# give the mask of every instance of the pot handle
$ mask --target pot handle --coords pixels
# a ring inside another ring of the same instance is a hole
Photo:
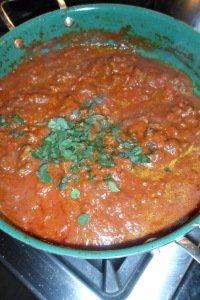
[[[5,3],[9,1],[6,0],[4,1],[0,1],[0,14],[5,24],[10,31],[14,29],[15,27],[15,26],[7,13],[4,7]],[[67,7],[66,2],[65,4],[65,0],[54,0],[57,2],[60,9],[66,9]]]
[[[195,244],[188,238],[184,236],[184,237],[180,239],[175,241],[176,243],[177,244],[183,248],[186,252],[200,264],[200,250],[199,246],[198,246]]]

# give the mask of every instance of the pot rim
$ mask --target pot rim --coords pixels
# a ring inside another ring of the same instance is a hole
[[[42,241],[41,239],[34,237],[23,231],[11,225],[4,220],[0,218],[0,229],[12,237],[22,242],[39,250],[42,250],[51,253],[61,255],[65,255],[73,257],[88,259],[105,259],[122,257],[126,257],[131,255],[138,254],[145,252],[148,252],[166,245],[179,239],[192,230],[196,227],[200,225],[200,216],[195,217],[195,218],[179,228],[170,233],[154,240],[141,244],[132,246],[128,246],[124,248],[95,250],[83,249],[75,248],[53,244],[47,241]]]

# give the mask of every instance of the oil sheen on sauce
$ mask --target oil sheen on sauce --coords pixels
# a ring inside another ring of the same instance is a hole
[[[200,102],[193,92],[190,79],[183,73],[157,61],[141,57],[130,51],[103,46],[93,47],[70,46],[61,50],[53,51],[22,64],[15,70],[0,81],[0,212],[15,225],[35,236],[58,244],[85,247],[116,246],[141,242],[169,231],[198,211],[200,202]]]

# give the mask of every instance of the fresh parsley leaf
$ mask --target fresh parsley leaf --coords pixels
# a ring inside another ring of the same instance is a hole
[[[80,113],[78,109],[75,109],[72,113],[71,115],[72,119],[79,119],[80,115]]]
[[[138,163],[149,163],[152,161],[150,159],[146,154],[142,153],[138,158]]]
[[[9,126],[9,122],[6,121],[3,115],[0,115],[0,126],[5,127]]]
[[[104,132],[104,131],[107,132],[109,131],[112,126],[112,125],[107,119],[107,117],[106,117],[101,121],[100,125],[100,129]]]
[[[150,162],[150,158],[144,153],[143,152],[142,147],[138,146],[136,146],[130,142],[129,141],[125,141],[122,143],[122,147],[124,148],[122,152],[121,150],[118,156],[121,158],[125,158],[125,157],[129,159],[132,163],[148,163]]]
[[[145,135],[147,136],[151,136],[152,135],[158,131],[156,128],[147,128],[145,131]]]
[[[132,137],[133,142],[137,143],[138,141],[137,137],[135,136]]]
[[[111,177],[108,177],[104,179],[106,181],[111,192],[119,192],[120,191],[115,182]]]
[[[103,97],[96,97],[94,101],[93,102],[93,106],[95,103],[95,106],[102,103],[104,99]]]
[[[156,145],[156,144],[152,142],[150,142],[148,143],[148,147],[151,151]]]
[[[98,159],[99,164],[103,167],[109,168],[115,165],[114,161],[110,155],[109,154],[101,153],[99,155],[99,161]]]
[[[87,101],[81,105],[81,108],[90,108],[89,113],[91,114],[94,110],[95,106],[102,103],[103,101],[103,97],[96,97],[92,102],[88,101]]]
[[[111,127],[111,132],[114,137],[117,138],[118,138],[118,136],[120,132],[120,128],[118,126],[114,125]]]
[[[11,119],[12,119],[12,121],[19,124],[19,125],[23,125],[24,123],[23,117],[22,119],[19,115],[15,114],[17,115],[13,115]]]
[[[93,112],[95,107],[97,106],[95,105],[101,104],[103,101],[103,97],[99,97],[95,98],[95,100],[91,103],[90,107],[90,111],[88,112],[92,113]]]
[[[74,165],[74,164],[70,166],[70,171],[71,169],[72,173],[77,174],[79,170],[78,165]]]
[[[88,179],[89,181],[93,181],[97,180],[97,176],[94,174],[90,174],[89,172]]]
[[[39,126],[43,126],[47,125],[47,122],[38,122],[34,125]]]
[[[74,174],[74,175],[71,176],[71,178],[75,181],[73,182],[77,183],[79,179],[79,175]]]
[[[60,179],[59,185],[58,185],[60,190],[63,191],[66,189],[71,178],[71,176],[62,176]]]
[[[147,146],[148,146],[149,152],[149,154],[152,154],[156,152],[155,149],[156,144],[152,142],[149,142]]]
[[[87,102],[84,102],[81,106],[82,109],[87,108],[89,108],[91,106],[91,102],[89,101],[85,101]]]
[[[93,124],[98,120],[100,120],[104,118],[104,116],[99,114],[94,114],[96,115],[92,115],[87,118],[86,117],[85,123],[89,124]]]
[[[48,128],[52,130],[53,131],[55,131],[65,129],[70,129],[72,123],[66,119],[62,117],[56,117],[58,118],[54,118],[50,120],[48,124]]]
[[[118,155],[119,158],[127,158],[127,156],[126,152],[120,152]]]
[[[74,188],[72,188],[72,190],[70,194],[70,197],[73,199],[78,199],[80,196],[80,191],[78,189]]]
[[[83,226],[88,224],[89,223],[89,219],[90,219],[88,214],[84,213],[78,216],[78,222],[80,225],[84,225]]]
[[[41,165],[39,169],[36,173],[37,176],[42,182],[47,184],[51,182],[52,178],[51,174],[48,173],[48,165],[46,164],[42,164],[44,165]]]
[[[24,135],[28,132],[25,131],[19,132],[18,133],[15,129],[10,132],[10,133],[13,137],[17,138],[21,138],[25,136]]]
[[[91,173],[92,169],[91,169],[90,165],[86,165],[88,164],[84,165],[84,169],[89,173]]]

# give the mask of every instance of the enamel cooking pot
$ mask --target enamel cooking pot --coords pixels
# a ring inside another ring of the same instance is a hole
[[[189,75],[192,80],[195,93],[200,95],[200,57],[199,53],[200,49],[200,35],[187,25],[172,18],[162,14],[149,10],[126,5],[106,4],[82,5],[69,8],[65,6],[64,1],[58,0],[61,9],[40,16],[22,24],[15,29],[12,23],[7,17],[2,6],[1,11],[2,15],[10,30],[10,32],[4,35],[0,40],[0,78],[12,71],[14,67],[22,62],[24,56],[32,44],[45,43],[54,38],[58,38],[68,33],[92,30],[102,30],[112,32],[118,32],[123,28],[131,27],[130,34],[149,41],[153,46],[146,49],[140,47],[136,47],[136,52],[148,57],[152,57],[168,63]],[[196,259],[200,260],[200,250],[183,236],[200,224],[200,216],[196,215],[186,223],[172,232],[160,238],[138,245],[119,249],[95,250],[77,249],[54,245],[31,236],[19,230],[9,223],[4,219],[0,219],[0,229],[18,240],[36,248],[53,253],[88,259],[107,258],[121,257],[152,250],[161,247],[170,242],[175,241],[191,252]]]

